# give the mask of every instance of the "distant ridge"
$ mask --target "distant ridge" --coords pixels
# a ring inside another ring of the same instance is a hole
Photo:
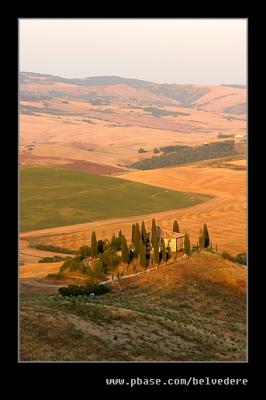
[[[194,86],[194,84],[180,84],[175,82],[171,83],[157,83],[150,81],[140,79],[123,77],[117,75],[103,76],[90,76],[82,78],[65,78],[60,76],[48,74],[32,72],[28,71],[23,71],[19,73],[21,80],[25,82],[25,79],[30,77],[32,79],[47,78],[47,83],[53,81],[60,82],[71,83],[84,86],[85,85],[91,86],[104,85],[108,85],[127,84],[131,85],[133,84],[142,85],[144,84],[160,86],[184,86],[188,87],[190,86]],[[248,87],[246,85],[236,84],[219,84],[211,86],[219,86],[237,88],[241,89],[245,89]],[[202,84],[201,87],[210,86],[207,84]]]
[[[66,100],[81,100],[90,102],[92,101],[96,104],[107,103],[116,99],[121,99],[128,102],[136,101],[139,105],[141,101],[147,104],[158,105],[162,106],[175,104],[180,107],[208,110],[208,106],[213,112],[218,110],[233,114],[235,113],[240,115],[246,113],[246,106],[245,87],[241,85],[203,85],[170,83],[156,83],[138,79],[134,79],[117,76],[96,76],[81,78],[64,78],[47,74],[28,72],[22,71],[19,75],[20,90],[21,98],[25,100],[40,98],[39,95],[60,98]],[[216,105],[215,102],[223,97],[230,97],[234,97],[233,102],[229,102],[223,106]],[[62,87],[61,83],[73,86],[66,90]],[[38,88],[29,87],[33,84],[37,84]],[[204,98],[203,102],[199,99]],[[202,97],[208,93],[208,96]]]
[[[227,84],[223,84],[220,86],[229,87],[241,89],[247,89],[247,85],[235,84],[230,84],[232,85]]]
[[[81,78],[65,78],[58,76],[47,74],[28,72],[20,72],[20,81],[25,84],[30,79],[37,80],[41,78],[46,78],[45,81],[47,83],[56,82],[60,82],[73,84],[85,86],[112,85],[123,84],[135,85],[152,84],[154,83],[147,81],[138,79],[126,78],[118,76],[97,76]]]
[[[83,78],[87,81],[94,85],[105,85],[112,84],[110,85],[121,84],[152,84],[152,82],[148,81],[130,78],[126,78],[118,76],[95,76],[93,77],[89,77]]]

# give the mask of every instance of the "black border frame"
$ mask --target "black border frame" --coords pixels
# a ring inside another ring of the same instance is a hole
[[[258,340],[258,330],[253,330],[259,320],[259,301],[255,294],[259,292],[259,250],[264,247],[259,244],[260,236],[256,223],[256,215],[259,193],[255,178],[260,168],[259,163],[263,161],[262,146],[260,155],[256,136],[258,127],[255,115],[258,104],[256,100],[254,79],[256,60],[258,66],[259,56],[255,49],[255,43],[259,38],[257,22],[254,16],[237,16],[231,17],[207,17],[211,18],[248,18],[248,129],[249,137],[248,144],[249,148],[248,157],[248,180],[249,184],[248,201],[248,229],[249,267],[248,274],[249,290],[248,313],[249,317],[248,326],[248,363],[184,363],[180,364],[172,363],[130,363],[124,364],[116,363],[108,364],[102,363],[98,364],[58,363],[18,363],[17,350],[12,362],[18,373],[20,383],[23,384],[24,379],[40,387],[42,394],[50,395],[52,390],[56,393],[50,384],[54,382],[60,394],[64,385],[67,392],[77,393],[76,388],[83,388],[89,397],[92,392],[92,388],[106,393],[125,392],[128,388],[115,386],[111,387],[105,386],[105,377],[129,378],[138,376],[143,378],[156,377],[164,379],[171,377],[182,377],[195,376],[199,378],[204,376],[217,377],[240,377],[249,379],[248,388],[254,387],[258,383],[258,378],[255,374],[261,349]],[[218,387],[210,386],[195,386],[185,387],[181,386],[163,387],[155,386],[143,387],[136,386],[129,391],[132,393],[150,391],[162,392],[169,391],[176,393],[184,392],[188,393],[194,390],[198,393],[203,391],[212,392]],[[17,132],[16,138],[18,143],[18,127],[17,114],[18,96],[17,92],[18,82],[17,68],[18,64],[18,53],[13,51],[15,55],[13,64],[14,72],[13,82],[15,82],[13,96],[15,117],[10,120],[14,123],[13,131]],[[13,17],[17,47],[18,52],[18,19],[23,18],[48,18],[47,16],[37,17],[23,14]],[[219,392],[225,392],[229,390],[240,392],[246,391],[247,387],[239,386],[230,387],[218,386]],[[17,307],[17,272],[13,270],[15,281],[15,327],[17,327],[18,312]],[[15,229],[15,239],[12,245],[11,253],[16,259],[17,231]],[[57,16],[49,16],[49,18],[96,18],[89,15],[81,17]],[[15,218],[15,224],[17,224],[17,214],[13,209],[12,214]],[[18,167],[17,153],[13,162]],[[13,195],[18,200],[17,186]],[[17,334],[12,346],[16,348]],[[186,18],[200,18],[187,15]],[[178,16],[168,18],[185,18]],[[100,16],[98,18],[112,18]],[[18,180],[17,168],[15,172]],[[13,139],[10,132],[9,138]],[[62,378],[67,384],[62,383]],[[62,374],[59,379],[58,373]],[[18,204],[17,200],[15,211]]]

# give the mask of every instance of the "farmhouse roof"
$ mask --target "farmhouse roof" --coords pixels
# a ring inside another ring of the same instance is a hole
[[[185,236],[183,233],[179,233],[173,232],[169,230],[165,229],[162,228],[161,231],[161,237],[164,238],[174,238],[176,239],[181,238]]]

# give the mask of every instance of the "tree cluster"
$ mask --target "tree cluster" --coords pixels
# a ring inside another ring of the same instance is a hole
[[[141,169],[141,170],[152,169],[183,164],[186,163],[217,158],[238,154],[237,153],[235,146],[234,140],[228,140],[220,142],[215,142],[198,146],[191,147],[187,146],[170,146],[160,148],[164,152],[162,155],[156,156],[135,162],[128,167],[132,168]]]

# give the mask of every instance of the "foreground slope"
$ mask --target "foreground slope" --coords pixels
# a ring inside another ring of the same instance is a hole
[[[210,254],[195,254],[191,258],[162,267],[158,270],[111,284],[111,292],[96,299],[94,303],[75,303],[71,301],[57,301],[54,296],[56,289],[32,288],[21,285],[21,310],[20,315],[21,345],[20,360],[81,360],[94,361],[103,360],[120,361],[244,361],[246,357],[246,273],[245,268]]]

